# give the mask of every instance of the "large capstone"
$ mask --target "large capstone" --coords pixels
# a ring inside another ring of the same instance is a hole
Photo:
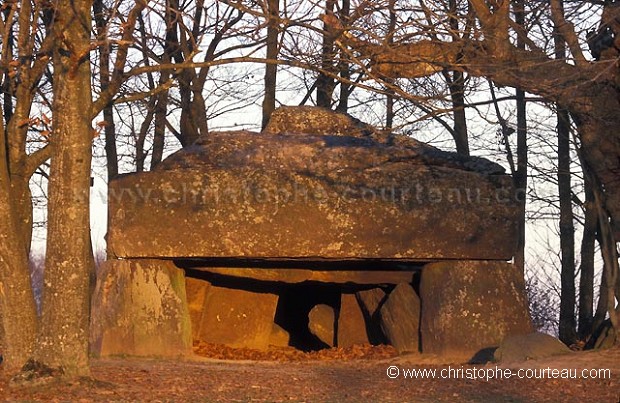
[[[168,258],[337,259],[342,260],[371,259],[410,260],[453,259],[511,259],[516,241],[517,201],[511,180],[500,166],[480,158],[468,158],[445,152],[406,138],[364,136],[357,132],[352,135],[280,134],[237,131],[210,134],[166,159],[155,171],[122,176],[110,182],[108,252],[113,257]]]

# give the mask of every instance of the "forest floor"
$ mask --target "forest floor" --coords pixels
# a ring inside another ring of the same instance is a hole
[[[0,401],[141,402],[259,402],[340,401],[363,402],[407,401],[412,402],[605,402],[618,403],[620,399],[620,346],[604,351],[575,352],[567,355],[541,360],[533,360],[501,367],[501,372],[510,369],[514,375],[520,368],[523,374],[532,376],[534,368],[553,376],[552,369],[575,369],[578,377],[583,369],[610,369],[612,378],[584,379],[522,379],[515,375],[507,379],[438,379],[453,369],[461,369],[473,375],[499,374],[495,364],[476,365],[442,364],[436,357],[420,355],[396,356],[392,348],[363,346],[346,350],[334,349],[308,354],[290,351],[263,353],[201,345],[194,350],[203,355],[186,360],[140,359],[98,359],[92,361],[92,378],[68,384],[49,384],[32,388],[10,386],[10,375],[0,368]],[[423,378],[411,379],[411,369],[435,371],[436,379]]]

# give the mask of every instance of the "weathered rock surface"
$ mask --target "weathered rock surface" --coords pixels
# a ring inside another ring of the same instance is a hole
[[[222,344],[238,348],[248,348],[260,350],[266,350],[272,341],[273,323],[278,300],[278,296],[273,294],[252,292],[239,289],[228,288],[211,285],[207,290],[198,337],[200,340],[211,343]]]
[[[367,313],[369,317],[374,317],[378,314],[378,310],[386,298],[386,293],[380,288],[374,288],[367,290],[363,290],[356,293],[357,298],[360,302],[362,309]]]
[[[5,341],[4,336],[5,338],[3,321],[2,312],[2,308],[0,304],[0,364],[2,363],[3,359],[3,351],[6,342]]]
[[[371,126],[347,114],[332,111],[326,108],[307,106],[284,106],[275,110],[272,114],[267,125],[262,133],[279,135],[296,134],[329,135],[338,135],[360,137],[365,137],[376,133],[376,130]]]
[[[500,342],[507,336],[531,333],[532,329],[525,293],[523,275],[516,266],[502,262],[456,261],[427,264],[421,271],[420,298],[423,302],[421,316],[421,334],[422,352],[467,359],[472,357],[481,350],[499,346]]]
[[[412,280],[413,275],[413,271],[379,271],[329,270],[318,270],[302,269],[280,268],[275,269],[265,268],[237,268],[215,267],[192,267],[194,269],[231,277],[244,278],[262,281],[280,282],[287,283],[300,283],[308,281],[343,284],[347,283],[360,284],[396,284],[402,282],[408,282]]]
[[[272,331],[269,342],[269,346],[278,347],[285,347],[289,346],[290,340],[290,334],[279,325],[274,323],[272,329]]]
[[[202,322],[203,315],[208,288],[210,287],[210,283],[207,281],[189,277],[186,277],[186,291],[188,307],[192,326],[192,336],[195,340],[199,339],[199,334]]]
[[[341,296],[341,302],[338,320],[338,324],[337,343],[338,347],[349,347],[358,344],[365,344],[369,343],[364,315],[354,294],[343,293]]]
[[[416,150],[420,163],[431,165],[441,165],[491,174],[504,174],[504,168],[483,158],[473,156],[467,157],[454,153],[443,151],[407,136],[383,132],[355,118],[348,114],[319,107],[305,106],[283,106],[273,112],[267,126],[261,133],[274,135],[297,135],[301,134],[310,135],[342,136],[371,139],[379,143],[407,148]]]
[[[401,283],[390,293],[387,299],[380,309],[380,321],[382,330],[390,344],[395,347],[399,353],[412,352],[419,352],[420,299],[413,288],[408,283]]]
[[[156,171],[127,175],[110,182],[108,250],[111,256],[130,257],[319,259],[382,259],[399,260],[460,259],[511,259],[516,241],[516,200],[512,182],[500,166],[480,158],[467,158],[433,148],[408,139],[377,138],[352,130],[351,135],[303,134],[290,132],[286,135],[244,132],[212,133],[166,159]],[[272,129],[278,133],[285,129]]]
[[[365,317],[369,339],[372,344],[381,344],[386,340],[380,325],[380,308],[387,298],[386,293],[380,288],[374,288],[368,290],[358,291],[356,295],[363,313]]]
[[[312,334],[313,334],[323,342],[332,348],[335,344],[334,340],[335,338],[335,314],[333,308],[324,304],[318,304],[312,308],[308,315],[309,322],[308,323],[308,327]]]
[[[127,355],[136,356],[178,356],[191,354],[192,344],[190,318],[187,306],[184,273],[170,262],[149,260],[112,260],[104,263],[100,268],[94,293],[92,298],[91,339],[91,351],[98,356]]]
[[[540,359],[558,355],[568,354],[573,353],[566,345],[556,338],[547,334],[537,332],[529,334],[510,336],[503,340],[494,355],[495,361],[503,363],[511,363],[520,362],[532,359]]]

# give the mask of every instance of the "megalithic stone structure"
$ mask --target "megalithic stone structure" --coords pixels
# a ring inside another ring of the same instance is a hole
[[[190,310],[177,310],[185,315],[169,334],[180,330],[185,341],[189,333],[207,342],[264,349],[289,339],[292,344],[312,335],[306,327],[310,310],[321,304],[330,306],[343,333],[333,338],[351,346],[357,340],[380,340],[380,315],[363,315],[350,309],[351,296],[380,286],[388,295],[396,284],[410,284],[421,300],[422,314],[400,314],[396,296],[385,298],[394,317],[409,317],[427,338],[407,343],[436,353],[451,352],[475,344],[462,343],[452,348],[441,343],[452,343],[450,323],[445,327],[429,326],[429,312],[444,312],[427,293],[442,284],[432,284],[433,262],[456,262],[447,271],[476,266],[475,274],[485,286],[495,281],[486,272],[507,268],[516,248],[519,193],[502,167],[485,159],[446,152],[404,136],[384,133],[347,115],[313,107],[285,107],[275,111],[267,127],[260,133],[245,131],[213,132],[167,158],[153,171],[121,176],[109,184],[108,258],[113,262],[129,262],[117,267],[141,267],[139,261],[164,261],[186,270],[185,274],[205,282],[188,294]],[[514,305],[518,319],[504,319],[519,325],[503,327],[501,315],[480,315],[475,322],[454,322],[487,329],[483,342],[474,345],[483,348],[505,336],[529,331],[529,317],[521,299],[522,287],[504,295],[469,286],[471,295],[461,301],[482,301],[492,308]],[[107,304],[114,299],[120,312],[130,312],[117,297],[125,295],[117,290],[112,300],[104,294],[114,288],[102,287],[92,309],[106,312],[107,317],[115,317]],[[119,353],[123,346],[105,346],[105,340],[114,340],[114,331],[125,336],[117,320],[113,329],[96,328],[105,336],[99,350]],[[244,298],[226,298],[225,313],[210,305],[215,291],[222,295],[243,294]],[[298,312],[282,306],[289,301],[298,301]],[[434,334],[429,342],[428,329],[446,332],[446,338]],[[107,270],[104,282],[112,284],[115,270]],[[276,343],[272,333],[277,327],[284,336]],[[352,329],[369,330],[369,334],[344,334]],[[191,314],[193,333],[184,326]],[[389,331],[400,332],[399,323],[392,323]],[[421,333],[411,328],[405,334],[414,337]],[[353,320],[351,312],[356,313],[356,326],[347,325]],[[252,329],[261,329],[261,334],[251,334]],[[367,326],[357,323],[364,316]],[[424,287],[419,289],[420,271]],[[174,326],[168,322],[160,322],[161,326]]]

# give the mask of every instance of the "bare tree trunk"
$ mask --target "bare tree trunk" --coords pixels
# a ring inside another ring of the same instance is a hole
[[[525,92],[517,87],[516,92],[517,128],[516,132],[517,138],[517,156],[516,169],[513,177],[519,205],[518,234],[517,246],[514,261],[515,265],[524,272],[525,268],[526,223],[527,188],[528,184],[528,156],[527,133],[527,116],[525,96]],[[516,0],[513,4],[515,20],[518,25],[523,27],[525,23],[525,9],[523,0]],[[525,42],[520,35],[517,40],[517,47],[521,49],[525,49]]]
[[[202,94],[203,86],[194,69],[183,69],[178,76],[181,112],[180,121],[180,129],[178,133],[178,139],[183,147],[190,145],[199,137],[208,132],[205,102]],[[171,59],[180,64],[190,59],[194,52],[198,40],[195,36],[202,17],[202,7],[197,5],[194,17],[194,29],[189,33],[184,25],[181,16],[185,13],[180,7],[179,0],[170,0],[166,12],[166,38],[165,51]],[[181,40],[177,34],[181,33]],[[189,39],[186,35],[190,35]]]
[[[110,51],[111,43],[108,41],[106,32],[107,28],[107,21],[104,14],[103,4],[103,0],[93,0],[93,13],[96,25],[99,45],[99,75],[102,92],[106,91],[110,84]],[[105,124],[104,128],[107,175],[108,181],[115,178],[118,174],[118,157],[117,152],[115,126],[113,110],[113,106],[111,103],[104,106],[103,113]]]
[[[387,131],[391,131],[393,128],[395,113],[394,109],[395,103],[395,94],[393,89],[387,87],[386,104],[386,116],[385,127]],[[387,35],[387,43],[392,45],[393,41],[393,36],[395,32],[397,19],[397,15],[395,7],[397,2],[394,0],[390,0],[388,5],[389,11],[389,23]],[[387,78],[386,81],[391,84],[394,80]]]
[[[11,174],[11,195],[14,200],[14,207],[13,211],[17,216],[19,229],[18,233],[22,238],[22,242],[26,249],[27,256],[30,252],[32,239],[33,217],[33,213],[32,194],[29,185],[29,181],[32,174],[31,172],[24,172],[21,168],[19,171]]]
[[[456,146],[457,153],[468,156],[470,153],[469,149],[468,134],[465,107],[465,77],[462,71],[452,71],[454,72],[445,74],[448,79],[448,83],[452,104],[454,124],[452,133]],[[460,41],[459,33],[459,21],[457,15],[457,4],[456,0],[449,0],[449,21],[452,32],[453,41]],[[462,56],[457,56],[457,62],[461,62]]]
[[[341,81],[339,85],[340,86],[339,101],[336,110],[344,113],[348,113],[349,104],[349,100],[352,88],[349,84]],[[340,77],[346,80],[350,80],[351,74],[350,67],[346,60],[346,57],[340,56],[338,65]],[[344,21],[345,25],[348,24],[351,5],[349,0],[343,0],[339,12],[339,17],[340,21]]]
[[[28,121],[32,106],[33,98],[33,90],[25,87],[25,85],[20,85],[15,95],[16,99],[15,108],[12,115],[11,120],[8,124],[8,130],[6,137],[8,152],[8,170],[10,177],[11,196],[14,201],[14,213],[18,219],[16,223],[19,227],[19,233],[28,252],[30,251],[32,236],[33,212],[32,207],[32,196],[29,186],[29,182],[32,172],[28,172],[26,168],[26,162],[27,156],[25,155],[27,134],[28,126],[21,123]]]
[[[162,161],[165,143],[166,121],[167,117],[168,95],[168,90],[167,90],[157,95],[154,114],[155,118],[154,123],[153,148],[151,158],[151,171]],[[168,72],[162,72],[160,83],[162,83],[168,79]]]
[[[4,366],[10,370],[15,370],[22,366],[31,355],[34,347],[37,327],[36,309],[30,279],[28,263],[28,248],[24,242],[26,237],[22,236],[23,225],[18,222],[18,215],[15,209],[16,198],[12,197],[11,183],[8,167],[8,158],[4,125],[0,114],[0,313],[4,347]]]
[[[65,376],[88,375],[89,282],[93,264],[89,226],[89,201],[92,133],[91,122],[90,54],[91,1],[77,2],[56,2],[54,33],[57,43],[53,57],[54,68],[53,133],[52,139],[54,150],[50,166],[48,236],[41,323],[35,356],[36,360],[54,368],[61,368]]]
[[[612,327],[616,334],[615,341],[619,340],[620,336],[620,323],[618,323],[620,315],[620,307],[616,308],[617,302],[620,298],[618,293],[620,290],[620,274],[619,259],[617,247],[613,232],[612,221],[608,211],[605,208],[605,203],[603,199],[602,185],[596,184],[593,189],[598,215],[598,228],[600,232],[600,239],[601,253],[604,261],[603,274],[605,281],[605,290],[601,285],[601,295],[605,292],[607,301],[607,310]],[[597,181],[594,178],[593,182]]]
[[[593,308],[594,298],[594,258],[598,216],[592,186],[587,173],[584,173],[584,188],[585,192],[584,211],[584,225],[580,252],[581,254],[579,292],[579,298],[578,335],[580,340],[585,340],[591,334],[594,329],[592,327],[594,316]]]
[[[395,112],[394,109],[395,103],[395,99],[394,92],[388,89],[386,99],[386,106],[385,129],[390,132],[393,128]]]
[[[528,182],[528,156],[526,104],[524,91],[517,89],[516,94],[517,124],[517,148],[516,152],[517,160],[515,172],[513,176],[513,180],[517,194],[519,212],[518,227],[518,235],[517,246],[514,261],[515,265],[523,271],[525,270],[526,221],[527,190]]]
[[[559,322],[559,339],[569,345],[577,340],[575,312],[576,301],[575,278],[575,253],[574,228],[572,206],[571,174],[570,167],[571,162],[570,149],[570,119],[568,110],[558,105],[557,117],[558,147],[558,187],[560,210],[559,226],[560,230],[561,266],[561,288]],[[566,46],[564,37],[560,33],[561,27],[555,26],[553,34],[556,59],[563,60],[566,56]],[[560,12],[563,19],[563,8]],[[562,0],[559,7],[563,7]]]
[[[23,123],[29,120],[37,85],[43,74],[48,63],[46,55],[35,54],[37,45],[44,49],[51,45],[50,37],[45,37],[41,43],[33,39],[38,31],[32,29],[33,2],[21,2],[17,8],[12,9],[18,11],[18,22],[13,29],[7,29],[2,36],[2,57],[4,61],[13,59],[13,46],[17,47],[17,60],[21,60],[19,79],[10,80],[10,75],[6,75],[2,87],[7,89],[4,99],[3,116],[8,118],[5,125],[0,115],[0,300],[5,348],[4,357],[6,366],[13,369],[22,365],[33,353],[38,323],[28,264],[28,258],[32,234],[32,201],[29,185],[29,180],[36,168],[48,158],[51,148],[46,146],[31,154],[26,154],[29,125]],[[44,14],[42,23],[48,28],[50,21]],[[7,13],[11,7],[7,7],[3,12]]]
[[[449,85],[449,89],[452,102],[454,124],[452,133],[456,146],[457,153],[468,156],[470,152],[469,150],[468,133],[465,110],[465,104],[464,91],[465,87],[464,82],[464,75],[460,72],[453,72]]]
[[[321,58],[322,58],[321,66],[323,70],[330,71],[334,70],[334,60],[335,56],[334,51],[334,33],[333,27],[325,23],[324,26],[323,41]],[[331,108],[333,91],[334,91],[334,80],[326,74],[320,72],[317,82],[317,106]],[[336,0],[325,0],[325,15],[333,15],[336,2]]]
[[[277,65],[269,63],[265,65],[265,93],[263,102],[262,119],[262,128],[265,128],[273,111],[275,110],[276,98],[277,72]],[[276,60],[279,52],[278,45],[279,21],[279,0],[268,0],[269,23],[268,24],[266,44],[266,58],[269,60]]]
[[[561,266],[561,288],[559,330],[559,337],[566,345],[576,342],[575,295],[575,253],[574,230],[572,206],[571,176],[570,167],[571,160],[570,155],[570,138],[569,115],[565,109],[559,108],[557,113],[558,117],[558,185],[560,208],[560,219],[559,223],[560,231]]]
[[[606,267],[603,267],[603,271],[599,288],[599,296],[594,316],[592,322],[592,329],[597,329],[605,320],[606,316],[608,312],[608,295],[607,279],[605,273],[607,269]],[[600,245],[600,235],[601,234],[597,233],[597,239]]]
[[[147,113],[142,122],[138,133],[135,139],[135,156],[136,172],[143,172],[145,167],[145,163],[147,155],[145,148],[145,142],[153,120],[156,101],[156,96],[149,99],[147,106]]]
[[[144,148],[147,135],[154,119],[153,130],[153,143],[151,155],[150,169],[152,170],[162,161],[164,152],[167,115],[168,98],[169,92],[166,88],[150,98],[148,104],[148,110],[144,120],[141,125],[139,133],[136,141],[136,172],[142,172],[145,168],[145,162],[148,152]],[[148,53],[147,49],[148,43],[146,39],[147,33],[142,15],[139,15],[137,20],[142,43],[145,64],[148,64]],[[163,54],[160,61],[164,64],[171,63],[171,52],[175,45],[170,41],[175,38],[167,31]],[[163,86],[170,80],[170,70],[162,70],[160,74],[158,85]],[[147,79],[150,90],[155,90],[156,86],[155,80],[152,74],[148,72]],[[170,14],[171,10],[167,9],[167,21],[171,20]]]

